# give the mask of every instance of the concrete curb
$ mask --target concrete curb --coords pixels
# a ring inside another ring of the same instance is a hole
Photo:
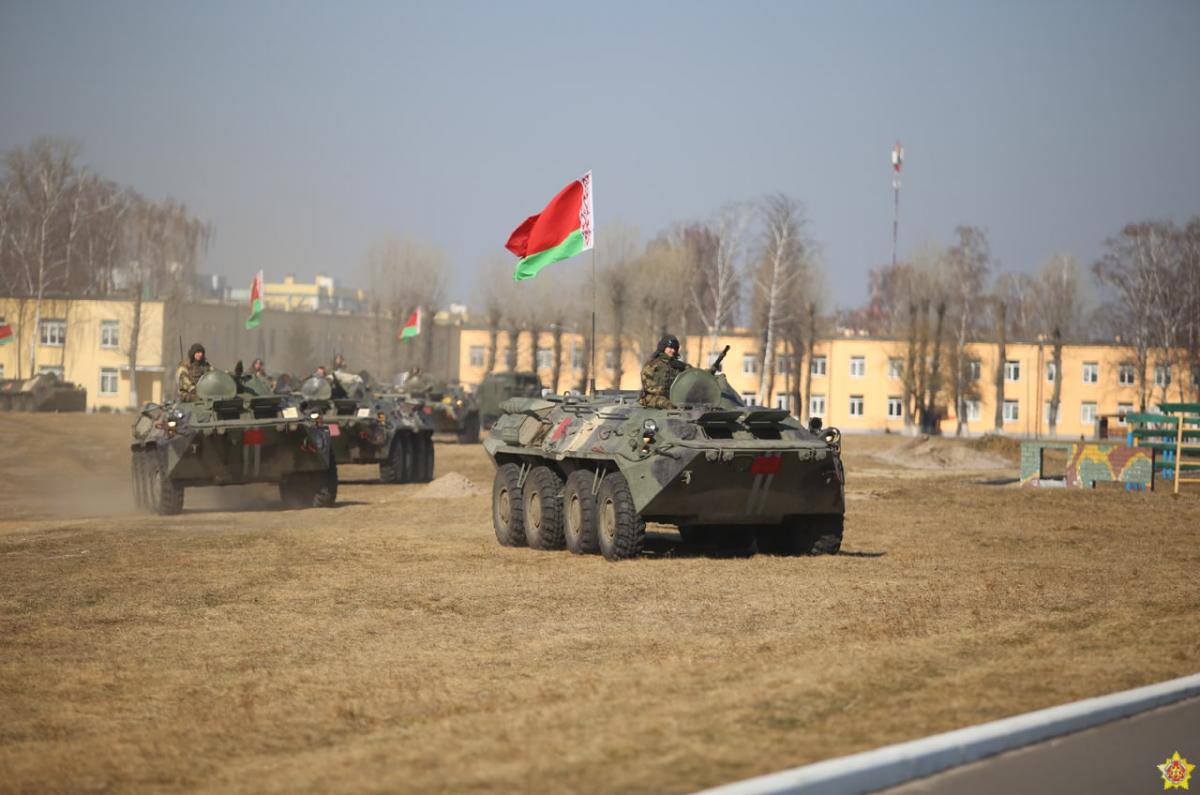
[[[992,755],[1106,723],[1200,694],[1200,673],[1166,682],[1041,710],[966,728],[712,788],[696,795],[798,795],[812,793],[827,795],[859,795],[899,784]]]

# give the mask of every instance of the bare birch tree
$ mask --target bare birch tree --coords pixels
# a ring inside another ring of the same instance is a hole
[[[760,405],[770,405],[776,371],[776,350],[782,329],[800,319],[805,303],[803,293],[804,280],[810,270],[807,257],[809,245],[805,237],[805,222],[802,204],[783,194],[773,194],[763,199],[760,209],[762,220],[762,241],[754,292],[757,319],[760,327],[762,344],[759,352],[760,378],[757,400]]]

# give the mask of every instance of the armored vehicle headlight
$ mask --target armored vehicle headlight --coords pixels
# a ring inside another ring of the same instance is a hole
[[[294,406],[290,406],[282,408],[282,417],[286,419],[299,419],[299,409]]]
[[[643,424],[643,433],[647,436],[654,437],[658,431],[658,427],[656,421],[652,419],[646,419]]]
[[[369,418],[371,411],[369,407],[362,407],[357,410],[356,415],[359,418]]]
[[[177,425],[177,420],[173,419],[169,419],[166,424],[168,428],[174,429]]]
[[[321,420],[321,416],[320,412],[314,411],[309,414],[310,419],[317,421]]]

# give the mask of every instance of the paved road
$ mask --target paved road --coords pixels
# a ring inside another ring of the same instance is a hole
[[[1162,793],[1165,787],[1157,766],[1176,751],[1198,768],[1192,774],[1189,791],[1200,790],[1200,698],[1194,698],[1087,730],[1002,754],[899,786],[880,791],[876,795],[946,795],[968,793],[975,795],[1012,795],[1016,793],[1052,793],[1056,795],[1073,795]]]

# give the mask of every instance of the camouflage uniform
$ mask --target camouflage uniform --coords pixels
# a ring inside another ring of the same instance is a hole
[[[668,409],[676,408],[669,398],[670,389],[676,377],[687,365],[659,351],[646,363],[641,372],[642,391],[638,402],[647,407]]]
[[[178,399],[182,401],[191,401],[197,399],[196,386],[201,377],[212,369],[211,365],[206,359],[199,362],[193,360],[182,362],[178,368],[176,376],[178,392]]]

